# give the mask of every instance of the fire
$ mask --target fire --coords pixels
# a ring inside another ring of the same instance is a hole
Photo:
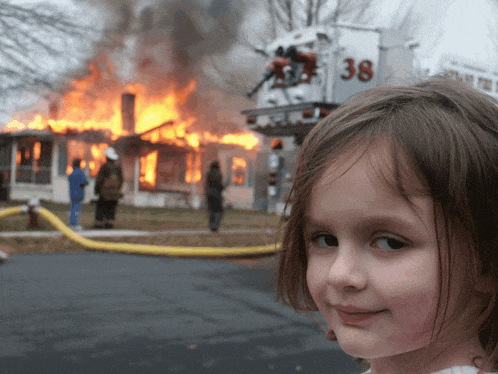
[[[41,148],[41,144],[40,142],[36,142],[34,145],[33,151],[35,160],[39,160],[40,156]]]
[[[154,186],[156,183],[156,170],[158,151],[155,151],[150,153],[146,156],[140,158],[140,183],[145,184],[149,186]]]
[[[219,135],[203,130],[195,130],[202,119],[181,109],[191,100],[197,89],[197,83],[195,79],[190,80],[185,86],[179,87],[173,82],[162,81],[158,79],[147,85],[140,83],[122,84],[115,74],[111,60],[104,53],[89,64],[88,75],[74,80],[56,105],[52,102],[46,115],[35,114],[22,120],[20,116],[13,117],[6,125],[7,132],[29,129],[38,130],[47,130],[62,134],[83,132],[89,130],[105,132],[110,141],[116,140],[120,137],[130,135],[131,128],[124,129],[122,114],[122,94],[127,93],[135,95],[134,115],[135,119],[134,134],[142,134],[140,139],[155,143],[170,144],[191,149],[184,162],[186,183],[198,183],[201,179],[201,146],[210,143],[229,144],[239,146],[248,150],[253,149],[258,145],[258,140],[253,134],[242,132],[233,134]],[[78,140],[70,140],[67,145],[67,174],[72,172],[72,162],[76,157],[82,160],[81,167],[89,170],[90,176],[95,177],[98,171],[105,161],[104,152],[108,143],[89,144]],[[154,186],[157,181],[157,166],[159,155],[156,151],[140,157],[140,184],[146,186]],[[15,157],[18,164],[30,158],[29,149],[25,149],[22,155],[19,150]],[[243,170],[235,183],[244,184],[245,163],[244,166],[238,165],[234,171]],[[32,156],[36,164],[40,156],[40,143],[36,143]]]
[[[92,160],[88,163],[90,176],[96,177],[99,170],[106,160],[104,153],[105,149],[109,146],[105,143],[99,143],[90,145],[84,142],[75,140],[70,140],[67,147],[68,157],[68,163],[66,171],[68,175],[72,173],[73,169],[72,165],[72,161],[78,158],[82,160],[80,165],[81,169],[85,169],[87,164],[86,159]]]
[[[200,182],[201,178],[200,163],[201,165],[201,158],[199,153],[193,154],[191,153],[187,155],[186,164],[186,169],[185,182],[190,183],[193,181],[196,183]]]
[[[41,151],[41,143],[36,141],[33,147],[34,166],[34,172],[37,173],[39,172],[39,163]]]
[[[248,150],[252,149],[257,146],[258,140],[255,136],[249,133],[232,134],[228,134],[221,137],[219,137],[208,132],[204,132],[204,140],[208,142],[218,143],[223,144],[229,144],[238,145],[243,147]]]
[[[235,185],[239,185],[243,186],[245,181],[245,175],[247,164],[246,159],[242,157],[233,157],[232,160],[232,174],[233,172],[232,183]]]
[[[152,91],[144,84],[138,83],[122,85],[114,74],[112,63],[106,54],[102,54],[90,63],[88,76],[73,80],[69,88],[60,100],[60,110],[50,108],[51,115],[58,118],[52,118],[48,115],[37,114],[22,121],[19,116],[15,116],[7,123],[5,131],[11,132],[25,129],[50,130],[59,133],[64,133],[68,131],[81,132],[87,130],[108,131],[112,140],[129,134],[123,129],[121,111],[121,93],[127,93],[136,94],[135,113],[135,133],[142,133],[159,126],[169,121],[174,123],[171,127],[162,129],[146,136],[147,140],[154,142],[165,142],[182,146],[187,145],[196,149],[203,143],[213,142],[238,145],[250,150],[258,145],[258,139],[250,133],[229,134],[220,137],[209,132],[200,133],[189,130],[190,126],[199,119],[188,115],[180,109],[197,89],[197,83],[194,78],[183,88],[178,90],[172,82],[154,82],[155,87],[161,84],[163,88]]]

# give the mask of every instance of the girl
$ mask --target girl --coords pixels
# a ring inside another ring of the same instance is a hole
[[[293,187],[292,211],[285,232],[279,269],[277,300],[298,310],[320,311],[328,325],[327,339],[337,341],[345,352],[367,363],[371,374],[409,373],[473,373],[498,370],[498,306],[496,302],[498,270],[498,105],[485,95],[456,82],[437,79],[407,87],[377,88],[360,94],[332,113],[312,130],[302,146]]]

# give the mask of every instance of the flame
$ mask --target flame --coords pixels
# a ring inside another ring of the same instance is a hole
[[[111,141],[130,134],[123,127],[121,107],[123,93],[135,94],[135,133],[142,134],[140,139],[155,143],[162,143],[191,148],[192,152],[186,156],[185,183],[201,182],[201,146],[209,143],[230,144],[242,147],[248,150],[255,148],[258,144],[258,140],[253,134],[242,132],[233,134],[219,135],[203,130],[194,130],[202,119],[196,117],[181,109],[192,99],[198,87],[196,80],[192,79],[180,89],[175,83],[159,79],[152,81],[147,85],[141,83],[121,84],[114,72],[114,68],[111,61],[106,54],[102,54],[91,62],[86,76],[73,80],[68,88],[57,104],[51,103],[46,115],[34,114],[22,120],[20,116],[15,116],[7,123],[5,131],[10,132],[29,129],[36,130],[47,130],[63,134],[69,132],[75,133],[91,130],[105,132]],[[68,143],[68,165],[66,171],[69,175],[72,171],[72,160],[80,157],[82,170],[86,168],[90,176],[96,176],[105,159],[104,152],[109,144],[101,143],[91,145],[71,139]],[[140,158],[140,183],[154,186],[157,179],[157,170],[158,152],[156,151]],[[36,166],[40,156],[41,144],[37,142],[33,151]],[[19,150],[15,157],[18,165],[24,157],[28,159],[30,154],[21,155]]]
[[[140,176],[139,180],[141,184],[145,184],[147,186],[155,186],[157,177],[156,172],[157,163],[158,151],[154,151],[145,156],[140,158]]]
[[[177,89],[173,83],[160,81],[152,83],[159,88],[159,84],[162,88],[155,91],[149,90],[146,85],[139,83],[122,85],[114,74],[114,69],[111,61],[106,54],[102,54],[90,63],[87,76],[72,81],[70,86],[60,101],[60,109],[51,107],[49,111],[59,118],[50,118],[49,114],[45,115],[35,114],[32,118],[21,121],[20,116],[15,116],[7,123],[5,131],[9,132],[27,129],[44,130],[50,130],[59,133],[65,133],[69,130],[79,132],[87,130],[109,131],[111,140],[116,140],[119,136],[130,135],[122,128],[121,103],[121,94],[127,92],[136,95],[135,110],[136,125],[135,132],[142,133],[159,126],[169,121],[173,121],[175,125],[158,130],[157,133],[144,135],[146,140],[153,142],[165,142],[197,149],[201,144],[211,142],[239,145],[247,149],[253,149],[258,143],[258,139],[251,134],[242,132],[238,134],[231,134],[220,137],[209,132],[202,133],[188,130],[197,119],[181,111],[181,106],[186,104],[192,94],[196,93],[197,85],[196,79],[191,79],[183,89]]]
[[[41,143],[36,141],[33,147],[34,166],[34,172],[37,173],[39,172],[39,162],[41,150]]]
[[[33,149],[34,157],[35,160],[39,160],[40,158],[41,148],[41,144],[40,142],[36,142],[34,145]]]
[[[200,153],[192,154],[194,153],[188,153],[186,160],[186,167],[185,182],[190,183],[193,181],[196,183],[200,182],[202,176],[200,169],[201,161],[201,157]]]
[[[99,143],[90,145],[84,142],[75,140],[70,140],[68,143],[68,161],[66,170],[66,174],[70,175],[73,171],[72,162],[77,158],[81,159],[80,167],[83,171],[88,164],[89,170],[89,176],[96,177],[101,166],[105,163],[106,159],[104,153],[105,149],[109,146],[105,143]],[[87,162],[87,158],[91,160]]]
[[[241,146],[248,150],[255,148],[258,144],[259,140],[253,135],[249,133],[232,134],[228,134],[221,137],[215,135],[208,132],[204,132],[203,136],[205,141],[208,142],[237,145]]]
[[[232,160],[232,183],[235,185],[239,185],[243,186],[245,183],[245,175],[247,164],[246,159],[242,157],[233,157]]]

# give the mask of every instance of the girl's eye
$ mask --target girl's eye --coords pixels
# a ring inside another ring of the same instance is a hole
[[[324,234],[320,234],[315,236],[313,241],[317,243],[319,246],[324,247],[334,247],[338,246],[338,241],[336,237],[332,235]]]
[[[386,250],[391,251],[399,250],[406,247],[408,244],[400,240],[390,237],[383,237],[376,239],[376,241],[377,245],[381,248]]]

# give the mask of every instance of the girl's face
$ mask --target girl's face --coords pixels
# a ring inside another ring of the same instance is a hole
[[[410,196],[410,203],[387,187],[375,173],[376,160],[385,163],[386,147],[374,147],[351,167],[352,162],[346,163],[339,161],[330,166],[312,190],[311,202],[305,221],[305,234],[308,257],[307,284],[315,303],[335,334],[342,349],[350,355],[365,358],[388,357],[412,351],[427,346],[430,341],[439,297],[439,256],[434,222],[432,198],[425,196]],[[411,181],[410,187],[422,187]]]

